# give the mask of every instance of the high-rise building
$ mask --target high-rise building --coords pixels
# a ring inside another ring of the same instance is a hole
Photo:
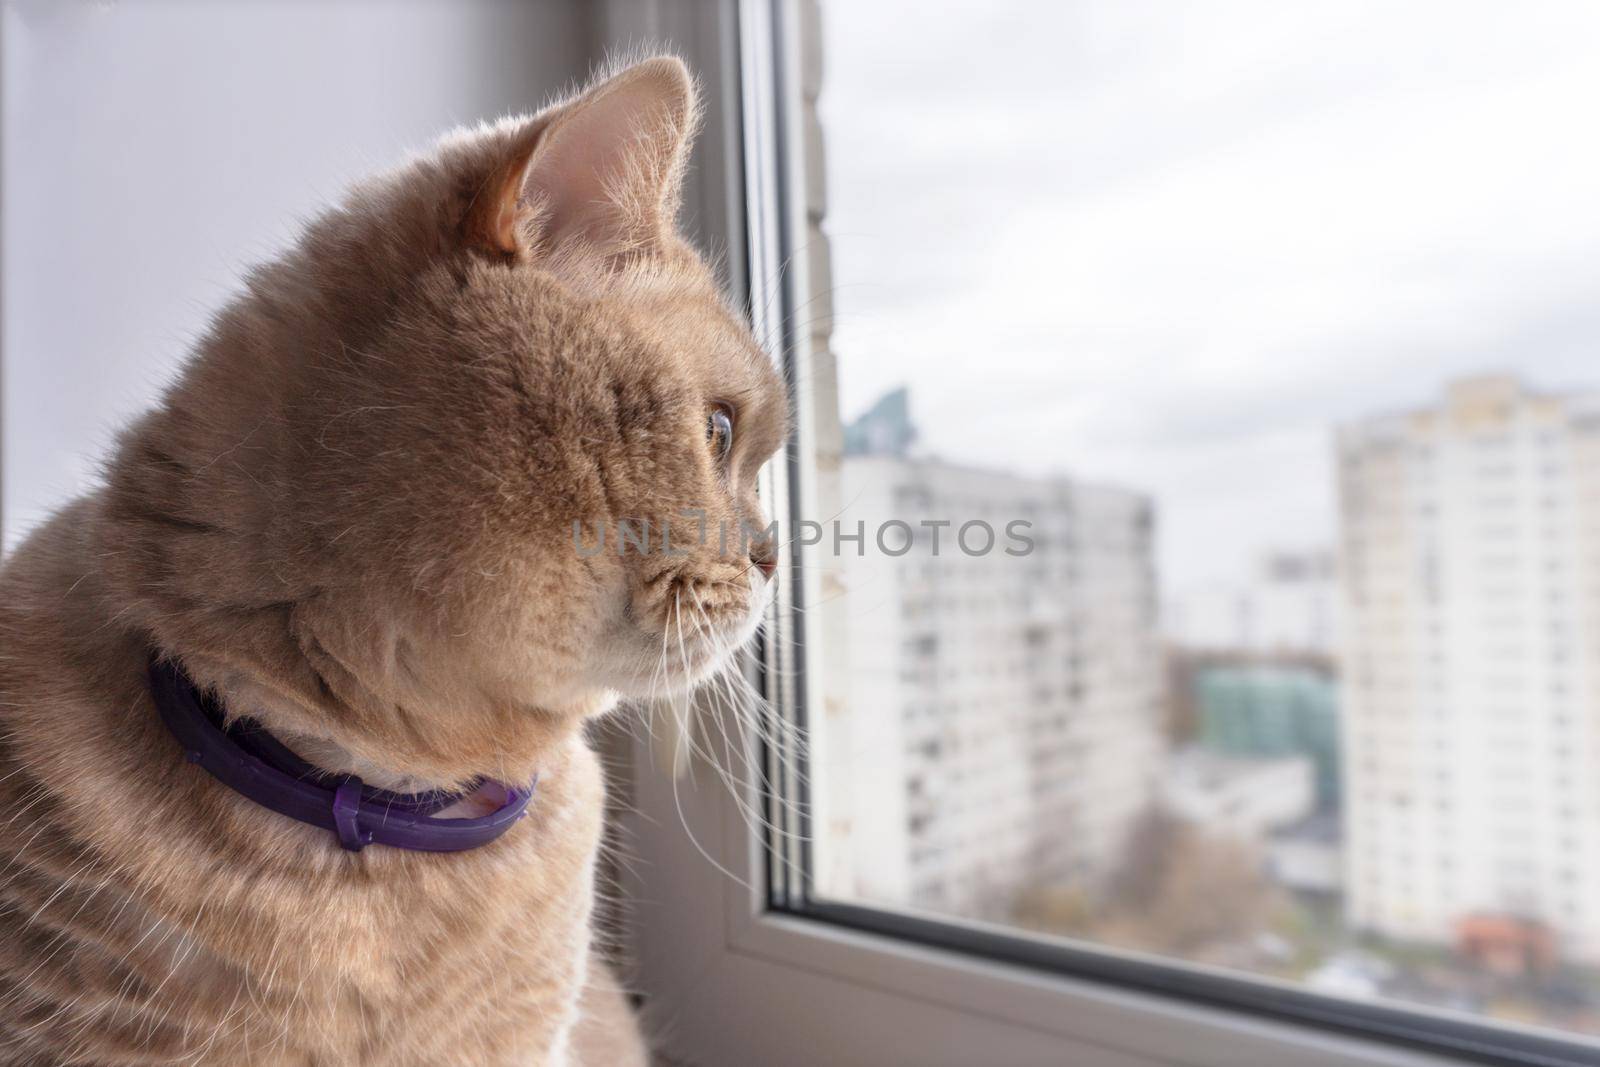
[[[1343,591],[1342,698],[1347,910],[1352,925],[1400,937],[1462,944],[1465,933],[1494,918],[1554,932],[1558,951],[1568,959],[1600,961],[1600,396],[1529,393],[1512,379],[1496,377],[1457,382],[1437,407],[1365,420],[1338,433]]]
[[[824,730],[828,768],[862,768],[828,784],[829,829],[852,884],[832,886],[838,893],[1003,919],[1020,891],[1039,884],[1092,886],[1119,858],[1128,829],[1149,800],[1161,754],[1161,655],[1157,630],[1151,503],[1139,494],[1060,479],[1037,479],[894,452],[849,454],[843,459],[841,527],[848,537],[864,522],[865,541],[839,546],[838,573],[849,602],[848,713]],[[897,555],[904,533],[892,528],[879,545],[874,534],[887,519],[909,523],[910,549]],[[864,442],[879,439],[863,428],[849,439]]]

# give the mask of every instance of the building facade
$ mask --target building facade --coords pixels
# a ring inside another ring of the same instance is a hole
[[[1351,925],[1399,937],[1460,944],[1462,930],[1491,916],[1549,928],[1564,958],[1600,963],[1600,395],[1545,395],[1528,392],[1509,378],[1481,378],[1454,384],[1437,407],[1359,422],[1338,433],[1342,561],[1342,702],[1347,908]]]
[[[1091,885],[1118,860],[1129,826],[1149,802],[1163,745],[1160,729],[1162,682],[1152,545],[1153,506],[1139,494],[1060,479],[1037,479],[890,452],[858,452],[843,458],[841,526],[849,536],[862,522],[866,540],[837,546],[837,565],[848,604],[848,723],[829,722],[827,766],[848,769],[827,786],[834,846],[847,857],[831,888],[849,895],[980,917],[1005,918],[1020,891],[1039,885]],[[904,553],[898,529],[877,544],[873,533],[886,519],[907,522],[914,532]],[[985,540],[975,521],[995,532],[994,548],[978,552]]]

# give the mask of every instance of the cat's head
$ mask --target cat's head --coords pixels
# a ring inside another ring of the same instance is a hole
[[[700,256],[680,237],[675,219],[698,107],[692,80],[679,60],[661,57],[638,64],[539,114],[451,135],[436,150],[360,187],[341,208],[314,222],[293,252],[252,274],[249,294],[224,313],[163,408],[125,441],[110,495],[117,553],[175,646],[234,643],[227,655],[277,670],[241,633],[250,625],[282,625],[325,699],[371,722],[386,714],[431,720],[471,705],[476,714],[512,715],[515,709],[582,710],[607,691],[636,695],[686,687],[705,677],[754,631],[771,582],[771,545],[757,498],[757,471],[786,438],[787,406],[780,378]]]

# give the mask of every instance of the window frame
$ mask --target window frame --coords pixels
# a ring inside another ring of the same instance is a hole
[[[663,1054],[684,1064],[940,1064],[1069,1062],[1080,1067],[1280,1067],[1437,1067],[1465,1062],[1533,1067],[1576,1067],[1600,1060],[1600,1047],[1507,1023],[1484,1024],[1426,1009],[1341,1000],[1295,986],[1112,949],[1008,934],[983,925],[810,899],[805,872],[811,870],[804,775],[770,751],[760,753],[767,772],[796,802],[798,816],[752,786],[741,799],[694,756],[683,779],[673,777],[659,738],[637,729],[619,740],[622,769],[620,876],[634,986],[645,994],[646,1019]],[[605,23],[608,40],[665,40],[694,65],[708,90],[705,128],[686,202],[700,245],[723,251],[730,289],[750,310],[758,335],[770,339],[794,389],[797,430],[789,450],[763,474],[762,495],[785,524],[809,513],[806,463],[813,441],[810,353],[803,330],[784,330],[807,300],[807,263],[794,238],[805,231],[804,170],[797,138],[801,20],[816,17],[815,0],[658,0],[637,4],[608,0]],[[814,646],[816,575],[796,565],[789,545],[772,622],[779,636],[752,656],[751,675],[791,724],[805,728],[805,649]],[[756,832],[744,819],[757,809],[788,833]]]

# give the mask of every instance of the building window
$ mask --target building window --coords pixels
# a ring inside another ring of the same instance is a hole
[[[1264,23],[1261,10],[1076,3],[986,6],[926,19],[898,6],[828,4],[787,148],[805,156],[789,247],[809,259],[815,289],[789,294],[808,407],[794,497],[849,525],[941,522],[941,548],[919,533],[904,556],[800,550],[792,631],[806,633],[806,699],[786,709],[811,729],[808,751],[818,803],[837,817],[808,836],[803,804],[787,826],[808,842],[773,878],[772,907],[788,913],[1150,990],[1188,990],[1246,1010],[1519,1057],[1578,1063],[1600,1035],[1600,908],[1554,903],[1600,899],[1600,869],[1540,828],[1565,820],[1588,850],[1600,849],[1600,810],[1493,796],[1493,782],[1547,780],[1556,761],[1536,739],[1566,725],[1545,694],[1562,686],[1592,694],[1593,662],[1541,639],[1558,616],[1575,649],[1600,647],[1600,625],[1569,615],[1538,575],[1555,570],[1599,582],[1600,508],[1576,539],[1522,537],[1539,501],[1588,493],[1583,466],[1514,463],[1533,448],[1574,448],[1600,408],[1600,373],[1556,343],[1490,351],[1470,340],[1520,321],[1505,277],[1566,277],[1569,257],[1600,270],[1600,218],[1589,195],[1600,161],[1572,153],[1565,131],[1600,79],[1584,48],[1600,48],[1600,18],[1584,3],[1550,8],[1539,32],[1507,10],[1307,8]],[[1416,345],[1416,316],[1387,300],[1396,282],[1438,314],[1467,314],[1472,324],[1428,343],[1426,372],[1397,373]],[[938,739],[893,743],[915,729],[907,687],[934,665],[951,702]],[[1030,523],[1027,553],[948,551],[968,523],[1002,531],[1020,515]],[[1562,757],[1600,781],[1600,714],[1593,705]],[[1482,161],[1503,151],[1531,162],[1512,181]],[[1474,220],[1472,249],[1440,258],[1459,238],[1452,210]],[[914,577],[949,591],[937,600],[897,598]],[[1500,853],[1480,829],[1493,818],[1517,851]],[[905,759],[879,774],[886,742]]]

